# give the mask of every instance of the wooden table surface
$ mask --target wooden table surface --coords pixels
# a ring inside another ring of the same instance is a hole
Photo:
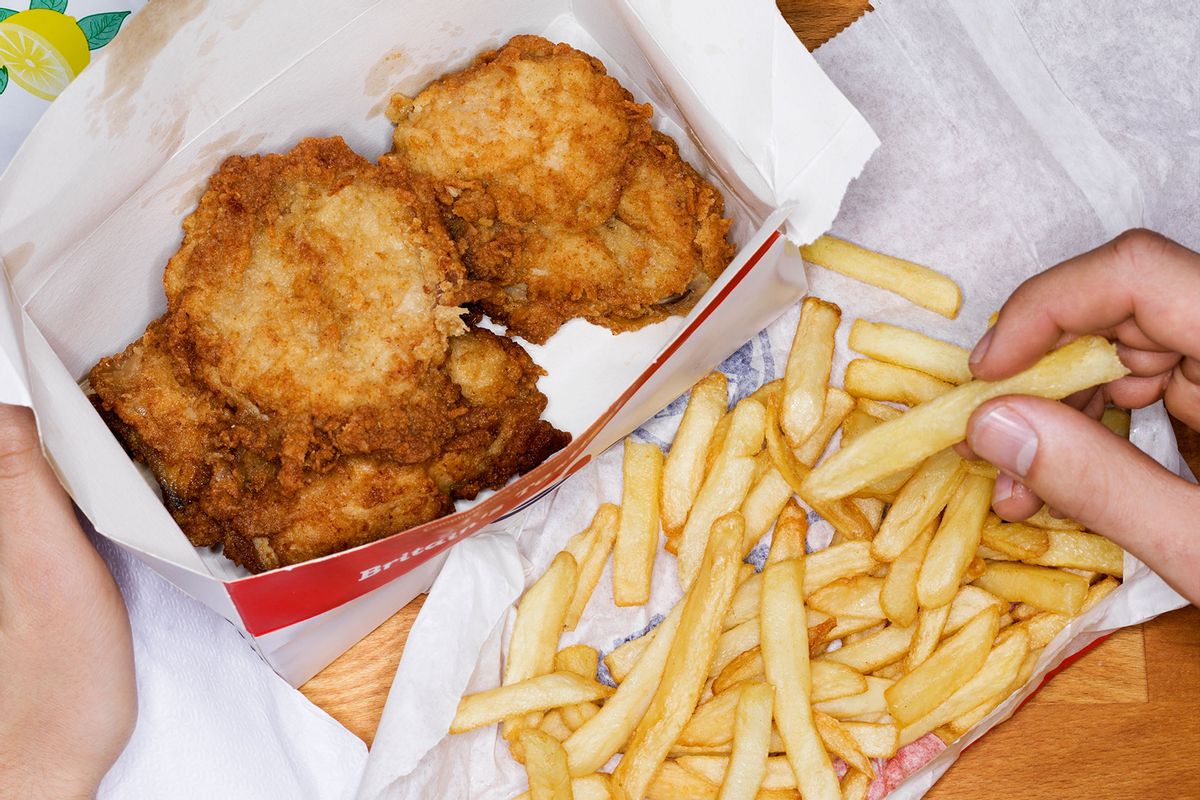
[[[1055,677],[1016,715],[969,748],[927,796],[933,800],[984,797],[1042,800],[1124,800],[1137,797],[1200,798],[1200,609],[1189,607],[1163,616],[1147,624],[1118,632]],[[370,745],[412,622],[423,604],[423,595],[405,607],[301,688],[308,697]],[[866,7],[864,0],[779,0],[780,10],[807,46],[814,48],[852,22]],[[1195,472],[1200,473],[1200,436],[1177,425],[1181,448]]]

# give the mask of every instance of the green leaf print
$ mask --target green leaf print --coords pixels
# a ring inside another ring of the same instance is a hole
[[[1,21],[19,12],[14,10],[6,8],[0,8],[0,21]]]
[[[124,20],[130,13],[129,11],[101,13],[79,19],[78,24],[85,34],[89,49],[94,50],[98,49],[109,43],[118,33]]]
[[[60,13],[65,13],[67,8],[67,0],[31,0],[30,5],[30,9],[46,9],[56,11]]]
[[[2,94],[7,87],[9,79],[7,67],[3,66],[0,66],[0,94]]]

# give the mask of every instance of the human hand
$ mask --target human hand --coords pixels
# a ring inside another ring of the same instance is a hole
[[[1156,234],[1137,229],[1025,281],[1005,304],[995,325],[980,341],[971,355],[971,368],[976,377],[994,381],[1024,370],[1053,347],[1080,334],[1098,333],[1116,341],[1120,357],[1132,373],[1108,385],[1069,398],[1066,404],[1025,396],[1000,397],[981,406],[968,422],[967,444],[974,453],[1001,469],[993,497],[994,510],[1006,520],[1024,519],[1045,504],[1113,540],[1149,565],[1188,600],[1200,606],[1200,489],[1168,471],[1096,421],[1108,401],[1125,408],[1142,408],[1162,398],[1169,412],[1189,427],[1200,429],[1200,255]]]
[[[27,409],[0,404],[0,700],[0,798],[90,798],[130,738],[137,713],[131,634],[124,603],[108,568],[80,528],[67,496],[42,455],[32,413]]]

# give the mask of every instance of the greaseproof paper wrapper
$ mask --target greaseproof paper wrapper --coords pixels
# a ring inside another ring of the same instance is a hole
[[[804,293],[804,278],[798,259],[785,253],[783,233],[810,240],[831,223],[845,190],[879,140],[816,66],[768,0],[730,6],[717,0],[670,4],[649,0],[546,0],[504,5],[471,0],[217,4],[164,0],[143,10],[48,111],[0,182],[0,252],[14,303],[0,308],[2,396],[34,405],[47,449],[65,484],[98,529],[244,629],[276,670],[299,684],[424,588],[452,543],[481,530],[519,529],[524,507],[639,424]],[[546,418],[576,436],[571,446],[502,491],[460,506],[459,514],[323,559],[251,577],[218,554],[192,548],[76,384],[97,359],[121,350],[164,310],[161,270],[179,244],[181,219],[192,209],[212,171],[231,153],[285,152],[304,136],[342,135],[355,150],[373,159],[389,148],[392,127],[382,113],[394,91],[413,95],[430,81],[519,33],[537,33],[597,55],[638,100],[654,102],[654,125],[676,137],[683,155],[722,190],[739,254],[690,315],[618,335],[576,319],[530,354],[549,374],[539,385],[549,398]]]
[[[1194,107],[1173,100],[1178,87],[1193,81],[1184,67],[1109,58],[1106,48],[1075,36],[1076,25],[1106,30],[1125,17],[1118,3],[1079,2],[1051,7],[957,2],[937,8],[922,3],[892,0],[818,51],[818,60],[879,131],[885,144],[849,192],[833,232],[863,244],[928,264],[952,276],[965,289],[962,314],[951,322],[896,297],[816,268],[809,270],[810,292],[838,303],[845,311],[834,374],[840,376],[851,354],[845,337],[854,318],[893,322],[969,347],[985,329],[987,318],[1025,277],[1135,225],[1163,228],[1196,247],[1196,231],[1180,223],[1198,176],[1185,151],[1166,156],[1169,144],[1190,135]],[[457,737],[443,737],[462,693],[498,685],[512,604],[520,592],[511,584],[511,572],[524,563],[527,583],[538,577],[570,536],[584,527],[600,502],[620,500],[621,449],[618,445],[560,487],[506,546],[494,541],[487,553],[460,551],[437,584],[408,641],[368,763],[360,799],[507,798],[525,790],[524,775],[493,728]],[[1094,609],[1073,622],[1045,649],[1032,680],[972,731],[895,787],[878,782],[871,797],[920,798],[966,746],[1006,717],[1065,659],[1109,632],[1183,605],[1184,601],[1143,565],[1127,555],[1124,585]],[[679,597],[673,556],[659,553],[651,602],[643,608],[616,608],[611,598],[611,563],[606,569],[578,629],[562,638],[562,646],[584,641],[605,652],[654,623]],[[794,308],[723,363],[734,401],[782,371],[798,312]],[[1133,413],[1132,440],[1168,468],[1186,474],[1164,411],[1157,406]],[[1139,50],[1155,43],[1168,53],[1195,39],[1196,31],[1175,30],[1165,10],[1159,20],[1147,20]],[[634,437],[666,445],[685,407],[682,397],[651,418]],[[1125,114],[1113,105],[1138,96],[1149,115]],[[829,541],[828,524],[812,525],[810,548]],[[483,573],[476,561],[483,556],[504,566],[503,576]],[[432,633],[462,629],[470,608],[470,634],[458,640]]]

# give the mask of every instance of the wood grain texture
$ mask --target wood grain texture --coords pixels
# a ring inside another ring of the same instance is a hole
[[[973,745],[926,796],[934,800],[983,797],[1040,800],[1125,800],[1132,797],[1200,798],[1200,615],[1200,609],[1189,607],[1115,634],[1050,681],[1018,714]],[[411,625],[424,600],[420,596],[300,689],[312,700],[370,745]],[[782,13],[809,49],[816,48],[871,8],[865,0],[777,0]],[[1176,424],[1181,449],[1195,472],[1200,473],[1200,435]]]

